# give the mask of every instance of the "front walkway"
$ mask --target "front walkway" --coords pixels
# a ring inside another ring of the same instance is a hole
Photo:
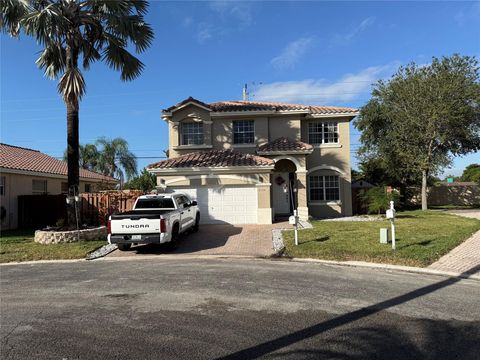
[[[272,229],[284,229],[293,227],[286,222],[281,222],[270,225],[201,225],[199,232],[182,236],[175,251],[168,251],[165,246],[154,246],[144,245],[132,247],[130,251],[121,251],[117,250],[107,256],[109,257],[120,257],[131,256],[171,254],[215,255],[236,255],[265,257],[273,254],[272,233]]]
[[[480,230],[464,242],[442,257],[436,262],[429,266],[428,268],[436,270],[459,273],[470,272],[471,274],[480,273]],[[447,211],[456,215],[479,219],[480,219],[480,210],[457,210],[453,211]]]

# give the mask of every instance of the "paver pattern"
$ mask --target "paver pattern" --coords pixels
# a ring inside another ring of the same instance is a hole
[[[476,268],[476,271],[472,271],[472,274],[480,274],[480,230],[464,242],[442,257],[436,262],[429,266],[430,269],[460,273],[466,272]],[[456,215],[479,219],[480,219],[480,210],[456,210],[448,212]]]
[[[274,253],[272,241],[272,229],[287,229],[293,227],[286,222],[280,222],[269,225],[257,225],[253,224],[243,225],[201,225],[198,233],[189,234],[181,238],[176,250],[169,252],[162,246],[156,246],[144,245],[133,247],[131,251],[123,252],[117,250],[107,256],[109,257],[130,256],[134,256],[146,254],[161,254],[165,253],[174,254],[184,254],[186,253],[198,255],[225,255],[262,256],[269,256]]]

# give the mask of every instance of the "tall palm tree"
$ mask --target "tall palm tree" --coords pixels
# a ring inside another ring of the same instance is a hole
[[[122,138],[117,138],[110,140],[103,137],[96,140],[96,144],[99,148],[98,153],[99,155],[97,165],[97,169],[105,175],[118,178],[122,182],[122,185],[126,178],[128,180],[137,175],[137,163],[135,155],[129,151],[127,141]]]
[[[79,104],[86,90],[84,78],[80,69],[88,70],[93,62],[102,60],[111,68],[120,72],[122,81],[132,80],[140,75],[144,67],[143,63],[126,49],[132,44],[138,54],[144,51],[150,46],[153,39],[153,31],[144,19],[149,3],[143,0],[0,0],[0,29],[17,38],[22,31],[29,36],[33,36],[43,48],[40,56],[35,63],[45,71],[45,75],[53,79],[59,79],[58,89],[66,105],[67,113],[67,132],[68,184],[70,197],[78,192],[79,178]],[[69,225],[74,223],[75,211],[73,206],[67,206]]]

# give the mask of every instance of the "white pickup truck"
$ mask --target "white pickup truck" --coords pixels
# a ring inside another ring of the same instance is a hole
[[[128,250],[132,244],[156,244],[169,243],[171,248],[175,248],[179,235],[189,230],[198,231],[200,218],[200,213],[196,201],[191,201],[188,195],[180,193],[170,193],[172,194],[150,195],[139,196],[136,201],[132,210],[127,212],[110,215],[108,223],[108,242],[111,244],[117,244],[119,249],[123,251]]]

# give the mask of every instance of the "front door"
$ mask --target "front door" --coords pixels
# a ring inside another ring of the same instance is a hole
[[[273,188],[272,194],[273,200],[273,204],[275,215],[285,215],[290,214],[290,191],[289,184],[290,184],[288,172],[275,172],[273,175],[272,189]]]

